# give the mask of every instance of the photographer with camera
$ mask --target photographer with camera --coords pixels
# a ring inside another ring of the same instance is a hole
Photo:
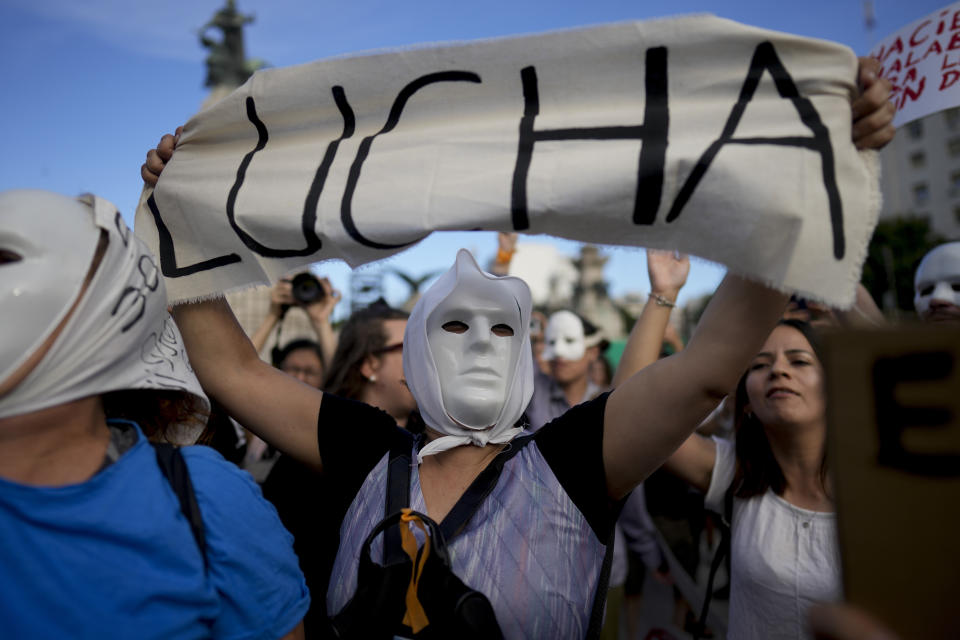
[[[273,350],[273,365],[311,386],[319,388],[325,376],[325,368],[331,362],[336,346],[336,341],[330,321],[332,311],[341,298],[340,292],[334,289],[327,278],[318,278],[309,272],[301,272],[290,278],[281,279],[272,289],[270,308],[261,325],[251,337],[251,341],[259,353],[266,344],[270,334],[280,324],[290,308],[296,306],[305,312],[316,335],[316,349],[306,340],[298,340],[283,347],[278,343]]]
[[[272,288],[270,304],[267,315],[250,339],[259,354],[268,342],[270,333],[276,329],[276,343],[271,351],[271,364],[307,385],[316,388],[321,388],[336,347],[336,341],[330,321],[332,311],[341,298],[340,292],[334,289],[327,278],[318,278],[307,270],[288,278],[283,278]],[[244,428],[247,443],[241,466],[251,472],[260,483],[264,480],[277,459],[265,442]],[[280,346],[280,329],[287,312],[294,306],[304,311],[316,336],[316,341],[300,337]]]

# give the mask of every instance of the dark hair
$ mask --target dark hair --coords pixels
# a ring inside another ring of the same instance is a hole
[[[122,389],[99,394],[106,418],[130,420],[137,423],[146,437],[152,441],[172,441],[175,435],[175,428],[179,426],[204,428],[197,443],[206,443],[210,437],[206,425],[209,414],[202,400],[185,391],[179,390],[144,389]],[[84,287],[92,280],[99,268],[109,245],[110,239],[108,232],[101,228],[95,253],[85,278]]]
[[[205,445],[213,434],[205,425],[209,414],[200,399],[187,392],[179,390],[135,389],[127,389],[103,393],[101,397],[106,417],[129,420],[137,423],[147,438],[152,441],[171,441],[176,426],[203,427],[203,431],[196,443]]]
[[[591,346],[596,346],[601,356],[605,353],[610,346],[610,341],[603,336],[600,328],[578,312],[567,309],[567,311],[573,314],[581,323],[583,331],[584,339],[588,341],[592,338],[599,336],[600,340],[596,344]],[[612,373],[610,378],[612,381]]]
[[[601,354],[596,360],[598,364],[602,367],[606,382],[604,386],[609,387],[612,382],[614,371],[610,361]]]
[[[740,498],[748,498],[763,494],[771,488],[777,495],[782,495],[786,488],[786,479],[774,455],[761,422],[753,414],[749,414],[744,410],[749,402],[746,389],[748,370],[741,378],[737,386],[734,411],[735,422],[737,467],[733,483],[734,495]],[[810,344],[817,359],[822,361],[819,339],[810,325],[804,321],[793,319],[783,319],[776,326],[788,326],[800,332]],[[826,492],[827,486],[826,481],[828,470],[826,449],[824,449],[819,472],[821,485]]]
[[[366,382],[360,370],[363,362],[367,356],[375,353],[386,346],[386,336],[383,329],[384,320],[407,319],[410,314],[391,307],[381,298],[365,308],[354,312],[341,329],[336,350],[326,374],[324,390],[346,398],[359,399]]]
[[[209,416],[209,412],[201,399],[183,390],[139,389],[121,389],[100,394],[101,400],[106,418],[130,420],[137,423],[148,440],[159,442],[168,442],[173,441],[176,427],[203,428],[196,443],[205,444],[212,438],[212,433],[206,426]],[[109,235],[106,230],[101,229],[95,254],[86,277],[88,282],[93,278],[100,265],[109,245]]]
[[[317,356],[322,366],[325,365],[321,348],[317,342],[307,339],[296,339],[288,343],[281,348],[274,348],[271,354],[272,364],[275,368],[280,368],[282,364],[292,352],[300,350],[312,350]]]

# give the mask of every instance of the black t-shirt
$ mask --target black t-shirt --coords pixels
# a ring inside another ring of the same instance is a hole
[[[584,516],[600,540],[608,540],[619,514],[620,504],[608,498],[602,454],[603,418],[607,395],[603,394],[595,399],[577,406],[536,432],[533,445],[537,446],[564,490]],[[388,414],[366,404],[325,394],[319,414],[318,429],[319,452],[323,462],[324,474],[336,487],[343,510],[338,516],[340,521],[370,472],[396,441],[407,437]]]

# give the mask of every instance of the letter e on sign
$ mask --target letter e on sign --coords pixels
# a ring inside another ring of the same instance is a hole
[[[955,638],[960,616],[955,600],[960,584],[960,547],[956,543],[956,533],[960,528],[960,398],[960,326],[949,329],[921,325],[880,331],[839,331],[823,336],[823,356],[827,393],[827,462],[833,483],[845,598],[877,616],[903,637],[932,638]]]

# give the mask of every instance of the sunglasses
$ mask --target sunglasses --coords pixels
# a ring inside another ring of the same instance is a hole
[[[372,355],[378,355],[390,352],[397,351],[402,351],[403,347],[403,343],[399,342],[391,345],[386,346],[376,350],[372,351]]]

